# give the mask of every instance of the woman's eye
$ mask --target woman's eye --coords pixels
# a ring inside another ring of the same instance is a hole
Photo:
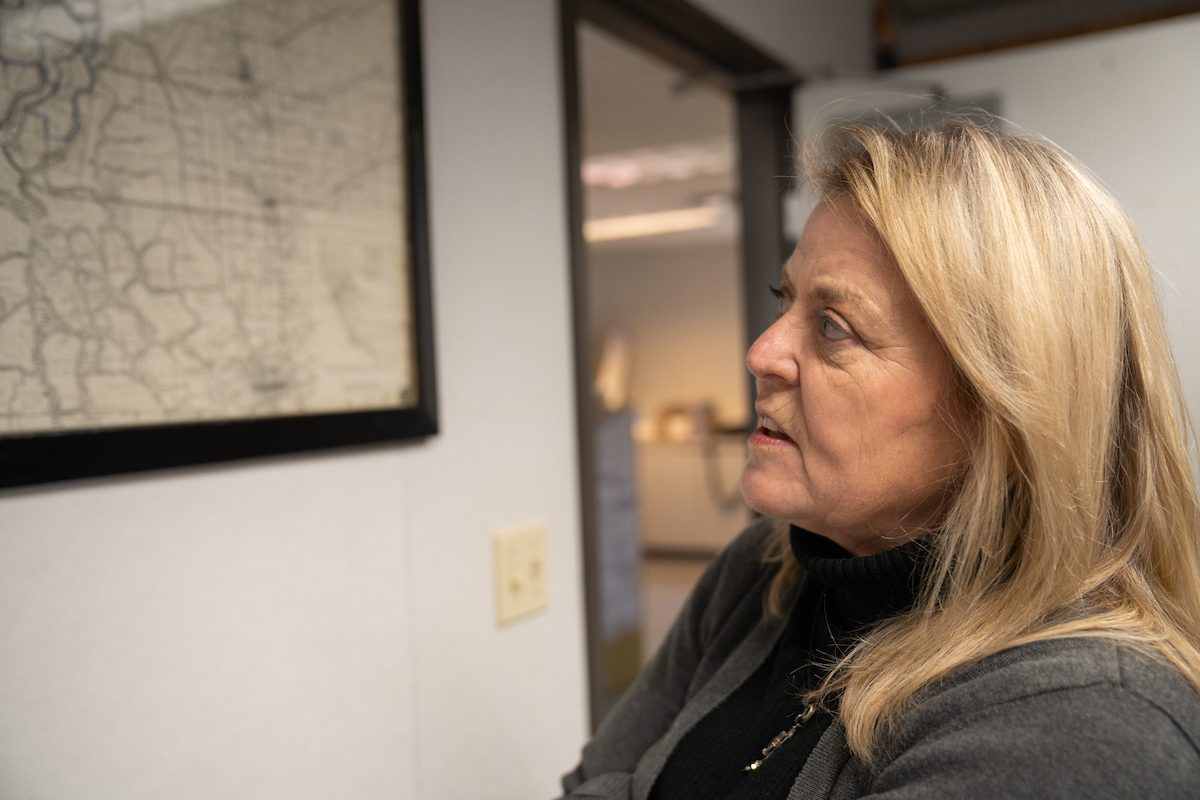
[[[787,296],[780,288],[768,285],[771,294],[776,298],[777,315],[781,316],[786,313],[791,303]]]
[[[821,321],[821,333],[826,339],[835,340],[843,340],[849,338],[849,334],[829,317],[824,314],[818,314]]]

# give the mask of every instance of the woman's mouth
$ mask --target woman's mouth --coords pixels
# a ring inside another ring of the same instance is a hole
[[[777,423],[769,417],[763,417],[759,416],[759,428],[763,430],[767,436],[773,439],[784,440],[791,440],[788,436],[781,431]]]

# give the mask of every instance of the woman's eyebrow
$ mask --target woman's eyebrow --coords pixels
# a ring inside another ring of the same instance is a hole
[[[870,313],[881,316],[882,310],[878,304],[862,293],[850,287],[838,284],[824,283],[819,283],[811,289],[811,297],[826,303],[837,304],[848,304],[857,306]]]

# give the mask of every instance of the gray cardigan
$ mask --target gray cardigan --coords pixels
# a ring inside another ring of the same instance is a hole
[[[900,717],[898,729],[873,769],[847,751],[843,726],[835,720],[821,738],[796,779],[788,800],[871,798],[905,800],[1019,798],[1145,798],[1189,800],[1200,798],[1200,696],[1173,667],[1105,641],[1078,637],[1016,647],[961,670],[927,691]],[[770,653],[785,621],[762,613],[762,597],[775,569],[760,558],[772,521],[764,519],[749,528],[716,559],[702,577],[657,654],[584,749],[581,764],[562,781],[569,798],[644,800],[671,753],[690,728],[736,689]]]

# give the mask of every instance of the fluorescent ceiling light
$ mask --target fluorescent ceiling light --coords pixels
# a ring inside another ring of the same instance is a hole
[[[682,232],[714,228],[717,224],[722,212],[721,208],[710,206],[702,206],[675,210],[589,220],[584,223],[584,239],[589,242],[597,242],[650,236],[668,233]]]
[[[726,138],[719,138],[679,143],[663,147],[639,149],[593,156],[584,159],[581,171],[583,183],[588,186],[600,186],[617,189],[669,181],[687,180],[704,176],[730,174],[733,168],[734,152],[732,141]]]

